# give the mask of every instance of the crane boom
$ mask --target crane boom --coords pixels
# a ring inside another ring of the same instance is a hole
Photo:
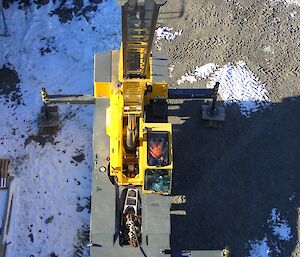
[[[149,63],[151,50],[160,6],[161,6],[167,1],[139,0],[130,0],[122,2],[122,40],[123,62],[123,78],[149,78]]]

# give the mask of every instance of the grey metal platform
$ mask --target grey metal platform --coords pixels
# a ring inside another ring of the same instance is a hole
[[[92,186],[91,209],[91,222],[90,241],[92,245],[90,251],[92,257],[103,257],[116,256],[120,257],[149,256],[158,257],[171,255],[162,253],[163,250],[170,250],[170,204],[169,197],[158,195],[141,195],[142,205],[142,243],[141,248],[136,248],[124,246],[120,247],[118,238],[119,234],[118,228],[119,226],[119,190],[110,181],[106,170],[104,171],[108,166],[109,146],[109,138],[106,134],[106,109],[109,105],[109,99],[97,99],[94,114],[93,150],[94,166],[93,164]]]
[[[90,239],[91,243],[106,246],[112,246],[115,232],[115,218],[111,218],[115,216],[115,188],[111,183],[106,172],[101,172],[100,167],[102,166],[106,168],[108,167],[108,160],[105,158],[109,156],[109,138],[106,134],[106,109],[109,105],[109,99],[97,99],[95,104],[94,117],[93,144],[93,161],[92,184],[91,207],[91,225]]]

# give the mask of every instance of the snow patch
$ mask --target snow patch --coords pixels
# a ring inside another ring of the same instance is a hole
[[[173,31],[173,28],[165,27],[160,27],[156,29],[155,34],[156,32],[156,37],[155,44],[158,50],[161,50],[162,43],[161,42],[162,39],[169,41],[173,41],[174,40],[179,36],[181,35],[183,30],[179,30]]]
[[[249,244],[251,249],[250,249],[249,253],[251,254],[247,257],[269,257],[270,249],[267,242],[268,240],[266,235],[261,241],[259,240],[249,241],[248,244]]]
[[[273,230],[273,234],[279,238],[281,240],[287,241],[291,239],[293,237],[291,233],[291,229],[286,220],[280,218],[280,214],[278,210],[276,208],[272,208],[270,216],[272,217],[268,220],[269,227]]]
[[[202,66],[196,66],[194,73],[190,74],[186,72],[185,75],[181,76],[181,77],[177,82],[178,85],[182,84],[186,82],[193,83],[198,81],[199,80],[208,78],[218,67],[218,66],[212,63],[209,63]]]
[[[204,65],[199,67],[200,66],[196,66],[195,73],[195,77],[196,75],[197,79],[205,79],[210,76],[213,72],[217,70],[218,67],[219,66],[212,63],[209,63]]]
[[[270,100],[268,91],[266,89],[265,85],[260,82],[258,78],[254,75],[246,65],[245,61],[240,61],[234,64],[228,64],[219,69],[212,75],[210,84],[206,86],[210,88],[214,86],[217,81],[220,82],[219,93],[226,106],[236,103],[239,107],[241,114],[246,117],[249,117],[251,113],[255,112],[261,107],[265,108],[270,105]]]
[[[178,85],[182,84],[186,82],[188,82],[192,84],[192,83],[197,82],[197,77],[196,79],[195,75],[189,75],[188,73],[184,73],[186,74],[182,76],[181,77],[177,82]]]
[[[211,89],[217,81],[220,82],[219,94],[225,105],[238,104],[240,111],[243,116],[248,117],[254,112],[255,112],[261,107],[265,108],[270,105],[271,101],[270,102],[269,94],[264,84],[262,84],[259,80],[249,69],[244,61],[239,61],[234,64],[230,63],[221,67],[215,64],[211,63],[201,66],[197,66],[194,73],[187,73],[178,80],[177,83],[179,85],[185,82],[193,83],[203,79],[209,78],[210,82],[206,86]]]
[[[293,236],[291,232],[291,229],[286,220],[282,219],[279,212],[275,207],[271,211],[270,217],[267,221],[269,227],[272,231],[272,234],[276,236],[280,241],[274,240],[274,238],[272,235],[272,241],[271,239],[269,243],[268,241],[268,237],[269,236],[265,235],[264,239],[260,241],[260,240],[249,241],[248,243],[250,246],[250,251],[249,249],[250,255],[247,257],[269,257],[271,252],[276,252],[274,253],[280,254],[282,250],[278,247],[281,246],[282,241],[289,241]],[[290,197],[294,198],[294,194]]]

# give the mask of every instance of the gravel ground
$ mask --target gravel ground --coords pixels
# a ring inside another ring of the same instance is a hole
[[[187,202],[184,206],[187,212],[187,216],[173,216],[172,221],[172,246],[176,249],[222,249],[225,245],[229,246],[234,256],[243,257],[249,254],[248,240],[262,240],[267,233],[270,242],[275,243],[281,249],[281,253],[273,251],[269,256],[300,256],[299,236],[300,200],[300,151],[299,147],[300,109],[299,63],[300,57],[300,7],[262,1],[232,0],[226,2],[222,0],[170,0],[163,8],[160,17],[161,24],[183,30],[182,34],[174,42],[163,41],[161,52],[169,56],[170,63],[175,66],[171,80],[171,86],[176,85],[176,81],[187,71],[208,63],[224,64],[244,60],[249,68],[265,83],[273,103],[272,108],[252,114],[250,118],[244,118],[236,106],[226,107],[226,120],[222,130],[212,130],[204,128],[201,118],[201,103],[197,101],[172,102],[170,109],[171,120],[174,124],[174,147],[175,153],[174,194],[186,195]],[[290,241],[279,241],[273,236],[267,223],[272,208],[277,208],[291,227],[293,236]],[[4,66],[1,72],[8,72]],[[71,10],[72,15],[79,10]]]
[[[173,192],[187,196],[187,202],[184,207],[188,213],[185,217],[172,217],[172,244],[175,249],[219,249],[227,245],[231,248],[232,256],[249,256],[249,240],[262,240],[264,235],[281,249],[281,254],[271,249],[270,256],[300,256],[299,234],[300,176],[299,146],[300,110],[299,62],[300,58],[300,8],[296,6],[260,1],[185,0],[172,0],[162,8],[161,25],[184,31],[173,41],[163,41],[162,52],[169,56],[170,64],[174,65],[170,86],[176,85],[176,81],[187,71],[208,63],[224,64],[244,60],[253,73],[266,85],[273,103],[271,109],[258,112],[247,118],[242,117],[236,105],[226,108],[226,120],[222,130],[212,130],[204,128],[201,119],[201,103],[197,101],[172,102],[170,110],[171,119],[174,124],[174,140],[175,164]],[[278,208],[291,227],[293,238],[289,241],[277,241],[267,224],[272,208]],[[288,200],[294,193],[295,198]]]

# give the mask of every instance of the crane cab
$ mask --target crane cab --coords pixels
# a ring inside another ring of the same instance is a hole
[[[142,171],[143,177],[143,193],[149,193],[170,194],[171,190],[173,162],[172,145],[172,128],[171,124],[167,123],[141,123],[140,134],[141,132],[141,143],[139,148],[140,156],[139,160]]]

